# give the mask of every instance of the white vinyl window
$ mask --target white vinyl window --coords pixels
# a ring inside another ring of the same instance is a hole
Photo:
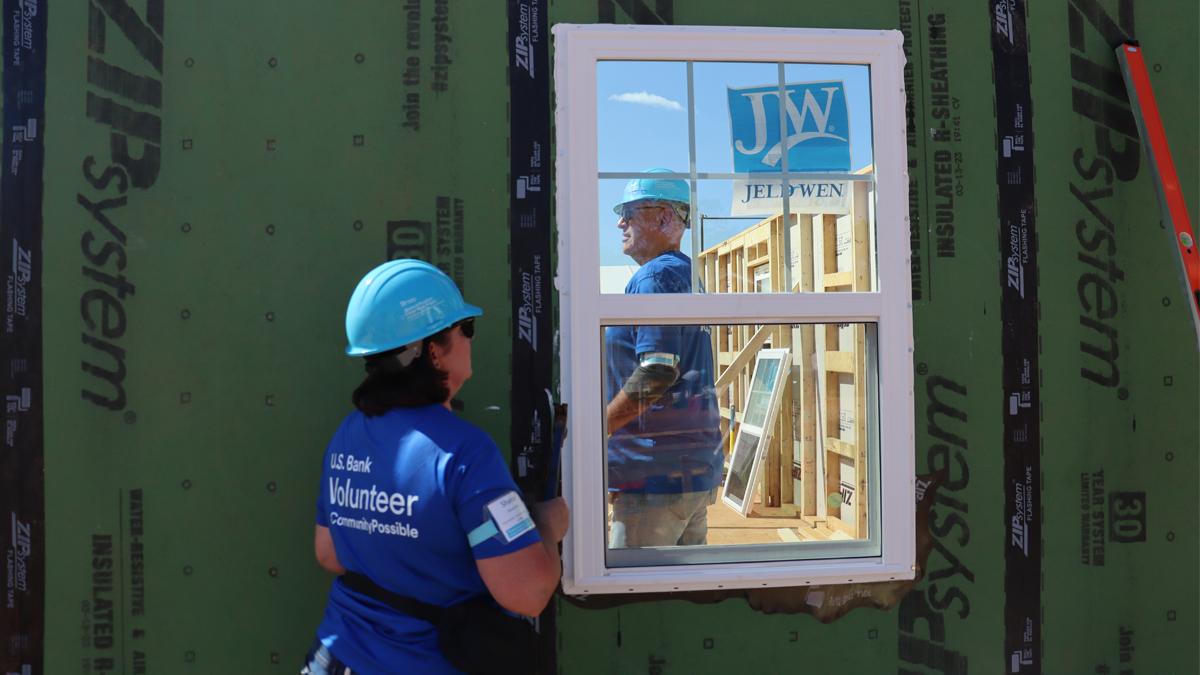
[[[761,474],[765,446],[769,443],[779,408],[778,400],[786,377],[785,371],[790,363],[790,349],[764,349],[758,351],[742,420],[728,458],[728,470],[721,488],[722,501],[741,515],[746,515],[752,506],[754,489]]]
[[[913,578],[915,547],[912,339],[902,39],[897,31],[582,25],[555,25],[556,158],[562,387],[572,417],[563,456],[564,490],[572,509],[571,527],[564,545],[564,590],[572,595],[823,584]]]

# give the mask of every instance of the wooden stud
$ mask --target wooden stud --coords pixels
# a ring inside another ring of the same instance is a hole
[[[826,324],[824,328],[825,334],[825,372],[821,374],[824,384],[826,404],[825,411],[825,437],[840,438],[840,379],[838,373],[839,357],[835,356],[831,364],[830,353],[840,353],[840,333],[837,324]],[[840,462],[839,455],[829,452],[826,447],[824,458],[826,513],[828,517],[841,517],[840,501],[835,507],[829,497],[840,493]],[[822,248],[823,258],[822,275],[837,272],[837,216],[832,214],[824,214],[822,218]]]
[[[763,472],[763,504],[767,506],[778,507],[782,504],[782,481],[781,470],[783,465],[784,439],[779,426],[788,415],[782,414],[777,416],[776,428],[772,435],[768,450],[766,466]],[[779,231],[782,225],[782,216],[777,216],[769,220],[764,241],[768,270],[767,292],[780,292],[783,288],[786,273],[782,253],[783,249]],[[781,329],[777,326],[772,326],[770,330],[772,348],[781,348]],[[790,446],[787,452],[790,458]],[[756,282],[751,278],[751,284]]]
[[[854,512],[854,532],[858,538],[868,537],[869,471],[867,450],[869,446],[867,419],[867,385],[870,377],[867,371],[867,358],[866,326],[859,324],[854,328],[854,410],[856,501]],[[872,290],[871,249],[869,214],[869,194],[865,183],[855,182],[852,206],[854,291],[865,292]]]
[[[803,324],[800,329],[801,349],[800,379],[801,393],[801,493],[799,500],[800,512],[808,516],[817,516],[817,478],[816,474],[817,430],[817,414],[815,359],[815,337],[813,324]],[[813,292],[815,273],[813,261],[813,217],[807,214],[799,219],[801,255],[800,292]]]

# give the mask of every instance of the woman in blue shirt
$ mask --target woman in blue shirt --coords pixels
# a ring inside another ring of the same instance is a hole
[[[471,340],[480,309],[464,302],[452,280],[432,265],[418,260],[397,260],[379,266],[363,277],[351,298],[346,319],[350,355],[364,358],[367,377],[352,395],[357,410],[345,417],[325,452],[317,511],[314,547],[319,564],[334,574],[358,573],[386,591],[443,608],[488,594],[505,610],[527,616],[540,615],[557,586],[562,570],[557,546],[566,532],[569,512],[562,498],[536,505],[532,516],[526,509],[497,446],[482,430],[455,416],[449,404],[472,373]],[[324,616],[302,674],[457,673],[440,653],[436,627],[355,589],[341,577],[332,584]]]

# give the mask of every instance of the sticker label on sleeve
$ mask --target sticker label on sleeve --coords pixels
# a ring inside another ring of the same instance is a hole
[[[529,513],[519,495],[514,491],[510,491],[503,496],[488,503],[487,509],[498,530],[507,542],[511,542],[535,527]]]

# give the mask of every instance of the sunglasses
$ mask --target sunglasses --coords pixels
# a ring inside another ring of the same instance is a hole
[[[452,328],[455,326],[459,327],[464,337],[471,339],[474,337],[475,331],[475,318],[471,317],[457,322],[451,326]]]
[[[655,208],[662,209],[667,207],[660,205],[626,205],[621,208],[620,216],[622,220],[629,221],[633,219],[638,211],[650,208]]]

